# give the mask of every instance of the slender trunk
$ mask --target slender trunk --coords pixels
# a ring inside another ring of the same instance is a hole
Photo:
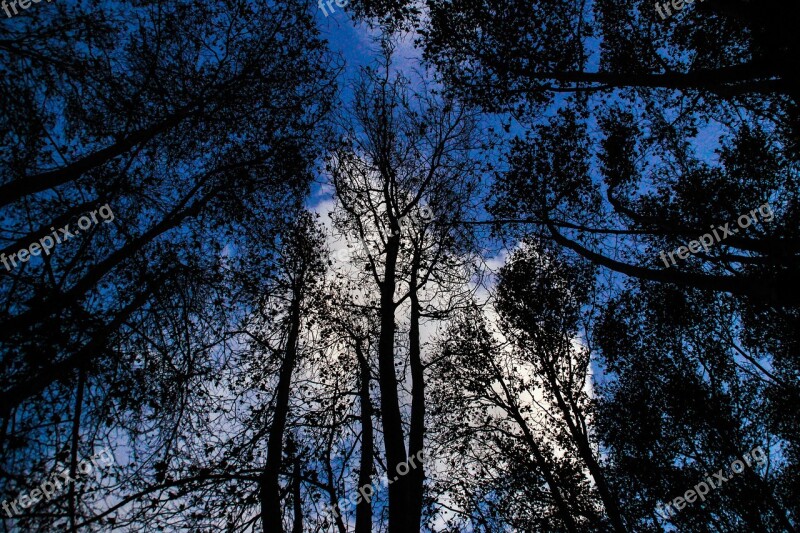
[[[626,529],[618,503],[618,499],[613,493],[600,466],[595,457],[589,441],[588,434],[576,425],[573,419],[573,415],[581,419],[584,414],[575,408],[575,412],[568,406],[561,392],[560,384],[556,376],[554,368],[547,363],[544,363],[548,381],[551,389],[551,393],[555,396],[558,406],[567,425],[573,440],[577,446],[578,452],[586,465],[596,485],[607,514],[614,531],[618,533],[626,533]]]
[[[294,461],[293,484],[294,516],[292,533],[303,533],[303,515],[301,489],[301,465],[299,455],[295,454]]]
[[[381,413],[387,469],[387,477],[389,481],[389,514],[388,533],[408,533],[407,523],[408,503],[407,477],[401,476],[396,478],[398,465],[406,461],[406,453],[398,393],[398,385],[395,369],[394,343],[395,339],[395,309],[394,294],[396,286],[396,265],[399,248],[399,237],[395,235],[388,239],[384,272],[384,279],[380,287],[381,294],[380,305],[380,334],[378,348]]]
[[[297,349],[300,327],[300,296],[296,290],[291,305],[289,320],[289,330],[280,373],[276,397],[274,417],[269,433],[267,457],[265,467],[260,479],[260,499],[263,529],[265,533],[283,533],[279,477],[283,451],[283,438],[288,414],[292,375],[296,361]]]
[[[560,517],[566,529],[571,533],[578,533],[579,530],[564,498],[550,466],[541,450],[533,437],[532,433],[519,412],[515,410],[512,414],[523,432],[524,438],[527,443],[537,465],[549,488]]]
[[[169,115],[159,122],[145,129],[133,132],[125,138],[111,145],[83,157],[61,168],[14,180],[0,186],[0,207],[8,205],[29,195],[44,191],[65,184],[78,178],[90,170],[99,166],[125,153],[136,145],[148,142],[158,135],[175,127],[184,119],[189,116],[190,112],[188,108],[183,108],[174,113]]]
[[[370,372],[369,363],[363,350],[360,339],[355,340],[355,350],[358,358],[360,371],[359,392],[362,431],[361,444],[361,452],[359,470],[359,488],[371,484],[371,478],[373,462],[373,428],[372,415],[373,411],[370,394]],[[363,496],[356,509],[356,518],[355,533],[371,533],[372,519],[372,509],[371,502]]]
[[[44,391],[55,381],[70,373],[77,367],[89,362],[104,350],[106,344],[132,314],[143,307],[149,300],[152,294],[160,288],[163,283],[175,270],[169,270],[151,283],[141,292],[106,325],[101,327],[91,340],[75,353],[63,360],[51,364],[35,372],[28,377],[19,380],[7,389],[3,390],[0,399],[0,418],[8,419],[12,410],[27,400]]]
[[[409,456],[414,457],[423,450],[425,427],[425,395],[424,368],[421,358],[420,331],[420,306],[417,290],[417,275],[418,265],[415,264],[411,274],[409,348],[412,383],[412,399],[410,419],[409,442]],[[409,494],[409,504],[408,515],[409,524],[415,531],[419,530],[422,514],[425,475],[423,465],[415,462],[415,466],[408,472]]]
[[[338,508],[337,494],[334,482],[334,473],[331,465],[332,463],[333,432],[330,432],[326,441],[325,456],[326,460],[325,467],[328,480],[327,489],[330,509],[333,510],[330,515],[339,533],[348,533]]]
[[[571,533],[578,533],[579,530],[570,511],[568,504],[561,493],[561,489],[552,471],[550,463],[546,459],[525,420],[515,403],[516,395],[510,391],[502,377],[502,373],[494,364],[494,369],[498,378],[498,382],[504,393],[506,399],[504,408],[516,422],[523,433],[524,440],[529,448],[536,464],[550,490],[560,517],[566,529]],[[491,361],[491,356],[487,353],[487,360]]]
[[[70,464],[70,478],[75,479],[77,470],[78,456],[78,450],[80,442],[80,430],[82,407],[85,387],[86,373],[85,365],[80,367],[79,373],[74,411]],[[74,533],[77,531],[76,520],[77,522],[77,505],[75,489],[75,483],[69,483],[68,498],[70,525],[70,531]]]

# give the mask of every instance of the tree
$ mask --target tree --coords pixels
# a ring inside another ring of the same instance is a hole
[[[54,127],[55,113],[32,130],[42,137],[29,145],[52,143],[70,160],[63,146],[79,145],[72,163],[56,164],[26,157],[26,166],[8,159],[17,174],[43,169],[41,175],[14,176],[5,186],[22,190],[19,195],[4,196],[9,202],[4,213],[9,226],[4,252],[11,253],[51,232],[46,228],[68,222],[93,207],[106,203],[116,217],[115,229],[97,227],[61,244],[38,263],[28,262],[4,274],[3,291],[9,304],[2,319],[3,342],[13,356],[7,362],[16,369],[4,377],[3,413],[42,392],[59,377],[74,371],[82,357],[102,350],[131,314],[144,307],[174,269],[181,244],[203,251],[184,263],[207,263],[218,251],[210,237],[249,223],[256,210],[303,192],[308,182],[307,166],[315,153],[300,140],[315,127],[326,104],[317,89],[316,65],[323,65],[323,51],[302,19],[305,15],[300,7],[286,4],[279,7],[232,5],[230,10],[218,10],[205,4],[172,5],[122,13],[139,21],[138,31],[132,31],[122,18],[103,30],[117,33],[104,44],[115,61],[109,65],[90,56],[84,60],[99,70],[96,76],[79,75],[87,93],[99,92],[99,85],[133,93],[109,100],[93,100],[65,117],[69,125]],[[16,48],[7,53],[11,71],[31,68],[36,77],[18,78],[32,85],[17,88],[44,109],[74,106],[71,84],[62,85],[51,61],[14,56]],[[43,19],[44,29],[26,28],[29,32],[48,31],[75,47],[84,34],[64,30],[86,23],[79,8],[64,8],[66,21]],[[39,86],[53,87],[58,103],[34,92]],[[108,138],[137,138],[109,151]],[[130,84],[103,83],[108,76],[124,76]],[[223,56],[208,52],[210,42],[230,51]],[[271,19],[287,25],[288,33],[279,36]],[[219,23],[231,30],[226,37],[213,31]],[[74,137],[52,139],[49,129]],[[93,325],[77,324],[81,315],[92,318]],[[65,179],[49,180],[46,173],[57,173]],[[90,24],[89,37],[98,31]],[[207,34],[209,44],[197,39]],[[86,131],[82,144],[75,141]],[[147,115],[139,108],[153,108]],[[169,240],[174,246],[158,246]]]
[[[418,23],[428,58],[442,70],[447,89],[483,107],[521,121],[532,120],[535,134],[511,145],[511,170],[497,188],[513,195],[532,188],[540,198],[553,192],[548,203],[537,200],[516,210],[495,210],[500,223],[531,223],[561,244],[604,267],[630,276],[744,295],[770,305],[795,306],[800,298],[789,282],[797,274],[797,214],[794,205],[798,127],[797,38],[777,3],[765,11],[746,2],[700,1],[666,22],[659,19],[656,10],[630,2],[598,2],[589,6],[549,2],[532,7],[519,1],[454,3],[435,0],[428,3],[428,16]],[[652,254],[675,249],[706,234],[709,228],[734,220],[769,201],[779,214],[778,225],[727,240],[724,245],[695,257],[706,261],[701,272],[683,264],[664,270]],[[556,176],[575,170],[582,175],[565,178],[591,195],[574,198]],[[716,158],[700,144],[689,141],[716,136],[720,157]],[[539,120],[546,105],[564,111],[548,122]],[[625,245],[625,255],[606,252],[611,237]],[[644,238],[654,244],[647,257],[639,256]],[[573,154],[564,149],[564,136],[579,145]],[[496,205],[514,203],[515,198],[501,197]],[[724,189],[724,194],[703,194],[706,189]],[[599,165],[589,156],[602,153]],[[553,147],[562,157],[550,158]]]
[[[404,77],[393,74],[391,67],[392,44],[383,40],[383,61],[379,68],[365,67],[355,90],[353,111],[342,118],[345,141],[329,165],[340,211],[333,217],[340,228],[365,244],[361,258],[365,264],[365,276],[379,293],[375,303],[380,319],[378,358],[381,422],[388,475],[393,476],[399,465],[424,449],[425,379],[419,331],[420,321],[424,314],[422,292],[427,286],[442,283],[457,264],[470,262],[456,253],[471,250],[470,232],[454,230],[447,218],[461,216],[471,208],[470,198],[477,189],[481,161],[470,157],[481,144],[477,139],[475,112],[453,101],[437,99],[427,94],[412,94]],[[422,514],[424,483],[424,469],[417,466],[406,476],[399,476],[389,487],[389,531],[417,530]],[[411,372],[409,443],[406,449],[401,404],[402,388],[397,376],[398,359],[396,313],[406,299],[410,302],[408,355]]]
[[[272,295],[289,303],[281,339],[285,344],[275,351],[280,354],[280,374],[275,393],[272,421],[269,431],[266,462],[260,479],[261,519],[265,531],[283,532],[279,477],[283,466],[284,444],[293,372],[297,363],[301,322],[315,285],[325,270],[320,257],[322,249],[321,235],[314,235],[315,228],[308,214],[298,219],[295,227],[287,235],[286,245],[277,266],[282,272],[282,279],[277,280],[277,288],[283,290]],[[302,515],[298,510],[294,522],[296,530],[302,523]],[[300,501],[295,501],[295,508],[300,510]]]
[[[524,242],[498,273],[497,295],[491,306],[464,314],[446,336],[442,346],[438,408],[445,429],[439,437],[444,444],[455,439],[462,444],[455,451],[456,456],[471,448],[476,460],[477,475],[488,484],[493,504],[477,523],[491,530],[507,525],[526,528],[525,521],[540,508],[541,522],[535,527],[573,531],[628,531],[617,492],[599,455],[598,444],[589,427],[595,417],[590,399],[593,386],[589,378],[590,349],[575,346],[583,322],[584,306],[591,302],[594,283],[592,268],[579,260],[571,260],[534,240]],[[520,490],[529,505],[504,505],[493,500]],[[466,503],[462,511],[474,521],[485,512],[481,503]],[[535,491],[524,486],[533,482],[519,478],[540,475],[537,485],[548,489]],[[489,321],[493,309],[500,315],[495,324]],[[449,478],[441,481],[447,487]]]
[[[773,416],[785,405],[772,399],[778,396],[795,403],[799,393],[790,373],[784,374],[781,369],[769,369],[763,346],[751,346],[739,331],[745,325],[736,318],[736,303],[729,297],[659,285],[638,289],[633,285],[609,301],[596,328],[597,346],[606,360],[606,373],[612,377],[600,392],[596,427],[599,437],[607,444],[613,475],[621,489],[622,502],[639,528],[654,527],[670,522],[676,527],[702,531],[714,527],[729,531],[743,528],[770,531],[795,531],[788,517],[797,515],[790,488],[796,478],[790,452],[785,463],[777,459],[777,446],[797,449],[797,436],[784,432]],[[716,472],[733,479],[718,484],[709,496],[674,514],[659,508]],[[759,446],[765,453],[764,460],[754,461],[739,475],[732,475],[729,465]]]
[[[3,100],[0,127],[3,138],[3,251],[6,257],[68,224],[74,236],[24,263],[18,257],[2,275],[1,348],[0,449],[4,494],[30,490],[25,472],[45,474],[65,464],[71,467],[100,442],[124,442],[148,459],[143,469],[120,467],[106,483],[119,482],[126,505],[160,491],[165,501],[151,504],[154,510],[175,501],[174,487],[207,490],[210,485],[253,481],[253,471],[231,473],[188,450],[174,453],[188,433],[185,425],[203,421],[203,408],[218,400],[197,384],[219,384],[215,373],[225,374],[236,315],[249,305],[238,300],[241,285],[230,272],[231,254],[261,242],[263,251],[283,237],[312,180],[310,170],[326,131],[321,121],[329,108],[334,62],[319,39],[304,3],[232,2],[218,4],[168,2],[150,6],[122,2],[100,6],[58,5],[36,17],[20,17],[3,26],[2,53],[5,87],[20,98]],[[20,527],[51,528],[65,520],[74,527],[111,526],[119,508],[89,519],[88,498],[97,487],[78,483],[42,514],[39,507],[27,509]],[[152,520],[172,524],[182,512],[173,509]],[[94,221],[88,229],[77,218],[94,210]],[[262,256],[260,270],[272,269],[268,255]],[[173,466],[188,474],[179,480]]]
[[[513,0],[499,2],[473,1],[456,4],[443,0],[427,1],[428,15],[415,21],[422,29],[422,41],[428,58],[440,66],[450,87],[494,109],[506,110],[509,104],[545,104],[557,93],[621,93],[630,88],[653,94],[690,93],[715,101],[728,100],[740,103],[769,99],[796,117],[798,79],[795,70],[799,41],[791,29],[793,21],[776,1],[757,7],[745,1],[726,2],[711,0],[688,6],[685,12],[664,22],[658,15],[657,6],[630,1],[572,5],[553,1],[532,6]],[[365,1],[366,6],[380,6],[384,3]],[[793,136],[798,131],[793,120]]]
[[[545,247],[530,246],[519,251],[501,271],[498,292],[497,308],[503,320],[501,330],[522,353],[520,358],[533,369],[533,387],[542,388],[548,401],[564,426],[574,453],[591,475],[611,527],[615,532],[627,531],[617,493],[611,485],[595,451],[596,443],[589,432],[590,404],[587,392],[589,374],[590,352],[585,348],[574,348],[573,343],[578,334],[581,307],[590,301],[594,281],[591,270],[584,264],[571,264]]]
[[[587,488],[573,459],[559,460],[553,445],[560,436],[535,408],[535,398],[528,396],[525,382],[514,360],[507,357],[505,346],[495,339],[482,309],[476,307],[461,314],[449,329],[434,368],[432,409],[436,428],[432,440],[438,444],[437,454],[441,454],[449,467],[446,474],[435,481],[437,498],[456,502],[455,516],[449,520],[451,529],[458,530],[470,527],[479,531],[526,530],[584,531],[599,521],[589,498]]]

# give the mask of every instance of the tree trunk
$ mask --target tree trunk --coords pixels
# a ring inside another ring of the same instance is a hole
[[[86,378],[86,369],[83,365],[79,371],[79,377],[77,387],[73,421],[73,430],[70,454],[70,478],[75,479],[77,474],[78,454],[78,449],[80,441],[80,430],[82,409]],[[69,503],[70,532],[74,533],[77,532],[77,500],[75,488],[75,483],[70,483],[68,493]]]
[[[294,512],[292,533],[303,533],[303,516],[301,490],[301,464],[299,455],[295,453],[294,461],[293,492],[293,496],[294,504],[293,508]]]
[[[359,470],[359,488],[370,485],[373,462],[373,427],[372,416],[373,410],[370,395],[370,370],[368,361],[361,344],[361,339],[355,339],[355,349],[359,362],[360,374],[359,393],[361,416],[362,435],[361,440],[361,452]],[[372,519],[372,509],[371,502],[365,498],[362,498],[357,505],[356,512],[356,518],[355,533],[371,533]]]
[[[570,409],[561,392],[560,384],[557,378],[555,369],[547,362],[543,362],[551,390],[555,397],[560,410],[578,450],[579,454],[588,468],[590,474],[594,480],[609,519],[614,531],[618,533],[626,533],[626,529],[618,503],[618,499],[613,493],[600,466],[595,457],[591,447],[587,433],[577,426],[572,418],[573,414],[579,419],[583,419],[583,413],[577,409]]]
[[[292,301],[289,320],[289,331],[280,373],[273,422],[270,428],[266,464],[260,480],[260,499],[263,529],[265,533],[283,533],[279,477],[283,451],[283,438],[287,419],[292,375],[296,361],[297,349],[300,327],[300,296],[296,290]]]
[[[161,121],[147,128],[133,132],[123,139],[107,147],[87,155],[61,168],[14,180],[10,182],[0,186],[0,207],[4,207],[29,195],[44,191],[75,180],[85,173],[125,153],[135,146],[148,142],[158,135],[175,127],[184,119],[190,115],[190,108],[183,108],[169,115]]]
[[[395,370],[394,342],[395,338],[395,309],[394,294],[396,286],[396,265],[399,248],[399,236],[395,234],[388,239],[386,250],[386,261],[384,271],[384,279],[381,284],[380,315],[380,333],[378,349],[379,369],[379,381],[381,404],[381,417],[383,429],[389,496],[389,514],[388,533],[407,533],[408,502],[407,477],[399,475],[396,479],[398,465],[406,461],[406,453],[398,395],[398,385]]]
[[[410,319],[409,342],[410,365],[412,381],[412,398],[409,437],[409,457],[416,457],[418,453],[423,451],[425,427],[425,395],[424,368],[421,358],[420,333],[420,307],[417,289],[417,274],[418,266],[415,261],[411,276],[410,299],[411,308]],[[419,530],[422,514],[425,475],[423,465],[417,461],[408,473],[409,503],[408,514],[409,526],[413,527],[415,531]]]
[[[333,432],[328,434],[325,451],[325,461],[324,465],[328,480],[327,488],[329,507],[332,510],[330,514],[331,519],[336,526],[338,533],[348,533],[338,508],[336,488],[334,484],[334,477],[331,460],[333,443]]]

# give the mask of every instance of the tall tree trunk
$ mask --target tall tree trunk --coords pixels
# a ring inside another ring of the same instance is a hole
[[[593,453],[587,432],[576,424],[572,417],[574,416],[579,420],[583,420],[583,412],[570,400],[573,410],[568,406],[561,391],[560,384],[557,378],[555,368],[545,361],[545,370],[551,390],[555,397],[560,410],[578,450],[579,454],[588,468],[590,474],[594,480],[609,519],[614,531],[618,533],[623,533],[627,532],[617,498],[612,491],[602,470]]]
[[[126,138],[120,140],[105,148],[98,150],[60,168],[48,171],[35,175],[19,178],[0,186],[0,207],[4,207],[29,195],[44,191],[72,181],[89,171],[127,152],[136,145],[147,143],[155,137],[177,126],[183,120],[191,114],[191,107],[184,107],[169,115],[159,122],[147,128],[130,133]]]
[[[411,311],[410,318],[409,341],[410,365],[412,381],[412,398],[409,437],[409,456],[414,457],[423,450],[425,427],[425,395],[424,368],[421,358],[420,331],[420,308],[417,284],[418,261],[415,261],[411,276],[410,299]],[[408,515],[409,524],[415,531],[419,530],[422,514],[424,487],[424,466],[420,463],[415,461],[415,466],[408,472],[409,496],[409,504]]]
[[[399,228],[393,228],[395,234],[389,238],[386,248],[386,261],[384,271],[384,279],[381,284],[380,315],[380,334],[378,347],[380,396],[381,400],[381,417],[383,429],[385,453],[386,457],[389,498],[389,514],[388,533],[407,533],[408,502],[407,477],[399,475],[396,479],[398,465],[406,461],[406,453],[398,393],[398,385],[395,369],[394,343],[395,339],[395,308],[394,295],[396,287],[396,266],[399,248]]]
[[[283,451],[283,438],[288,414],[291,380],[296,360],[301,317],[300,312],[300,297],[296,289],[291,305],[289,321],[289,330],[280,373],[273,422],[269,433],[267,457],[265,467],[260,480],[260,499],[263,529],[265,533],[283,533],[279,477]]]
[[[294,512],[292,533],[303,533],[303,513],[302,506],[301,483],[301,463],[299,454],[297,454],[295,449],[294,460],[293,483],[293,497],[294,503],[293,510]]]
[[[347,533],[337,502],[338,499],[334,482],[334,475],[332,467],[332,452],[334,435],[331,431],[327,438],[325,452],[325,461],[324,465],[328,480],[327,489],[329,505],[332,510],[330,516],[339,533]]]
[[[72,442],[70,454],[70,478],[75,479],[77,470],[78,456],[78,450],[80,442],[80,432],[82,408],[86,378],[86,370],[85,366],[80,366],[79,373],[74,411]],[[70,483],[68,492],[69,504],[70,531],[73,533],[77,532],[77,505],[75,487],[75,483]]]
[[[533,455],[535,463],[549,488],[560,517],[563,522],[566,529],[571,533],[578,533],[579,530],[570,511],[570,508],[561,492],[561,488],[556,479],[551,466],[536,442],[530,429],[516,407],[513,407],[511,414],[523,431],[524,439]]]
[[[561,488],[548,461],[535,439],[531,430],[516,404],[516,395],[510,391],[502,377],[502,373],[496,364],[492,363],[497,377],[497,381],[503,391],[506,401],[506,411],[516,422],[523,433],[524,442],[528,445],[536,465],[549,488],[555,505],[566,530],[570,533],[578,533],[579,529],[570,510],[569,506],[561,492]],[[488,361],[491,361],[490,355],[486,353]]]
[[[355,339],[355,350],[358,358],[360,371],[359,395],[360,403],[362,433],[361,442],[361,452],[359,469],[359,488],[370,485],[373,462],[373,442],[374,436],[372,416],[373,410],[370,395],[370,372],[369,363],[361,344],[361,339]],[[365,498],[362,498],[357,505],[356,512],[356,518],[355,533],[371,533],[372,519],[372,509],[371,502]]]

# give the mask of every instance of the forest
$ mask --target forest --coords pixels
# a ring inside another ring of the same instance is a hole
[[[455,532],[583,532],[794,533],[800,529],[800,12],[776,0],[320,0],[5,0],[0,15],[0,532],[382,533]]]

